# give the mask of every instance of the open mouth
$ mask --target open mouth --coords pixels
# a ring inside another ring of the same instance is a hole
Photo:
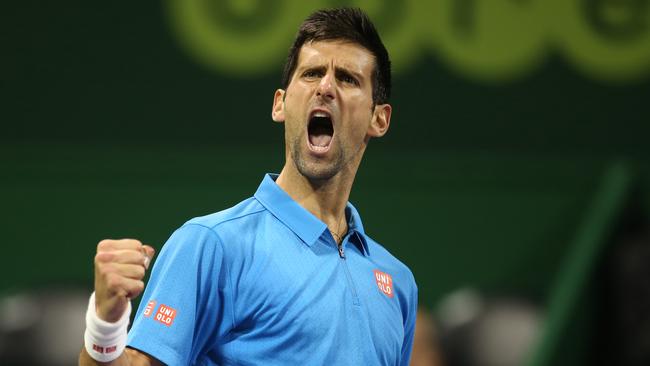
[[[324,152],[328,150],[333,137],[334,130],[331,117],[328,113],[319,111],[313,113],[309,120],[308,129],[308,136],[310,147],[317,152]]]

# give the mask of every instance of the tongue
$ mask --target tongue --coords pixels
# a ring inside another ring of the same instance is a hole
[[[328,146],[331,141],[332,137],[331,135],[323,133],[319,134],[310,134],[309,136],[309,140],[310,142],[313,146],[324,147]]]

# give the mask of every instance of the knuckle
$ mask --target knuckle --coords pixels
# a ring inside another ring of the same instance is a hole
[[[113,242],[113,240],[108,239],[104,239],[100,241],[97,246],[97,252],[106,250],[110,248]]]
[[[125,242],[137,247],[142,246],[142,242],[137,239],[125,239]]]
[[[113,255],[109,252],[99,252],[95,255],[94,262],[96,266],[101,266],[104,262],[109,262],[113,259]]]
[[[95,263],[95,271],[100,274],[104,274],[107,272],[106,267],[104,262],[96,258]]]
[[[112,266],[110,262],[108,263],[101,263],[100,266],[100,272],[104,273],[107,275],[111,273],[115,272],[114,269],[113,264]]]

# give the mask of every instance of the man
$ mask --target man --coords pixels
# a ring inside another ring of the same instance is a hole
[[[302,24],[285,65],[282,88],[274,93],[272,120],[285,124],[286,162],[280,174],[265,176],[255,195],[232,208],[187,222],[170,237],[159,255],[124,348],[131,299],[144,291],[143,276],[154,249],[135,240],[102,240],[95,258],[95,291],[87,316],[86,346],[80,356],[80,365],[399,365],[409,364],[415,324],[417,290],[411,271],[365,234],[357,209],[347,202],[359,164],[370,139],[383,136],[389,128],[392,108],[387,102],[390,91],[390,62],[387,53],[371,21],[359,10],[346,8],[315,12]]]

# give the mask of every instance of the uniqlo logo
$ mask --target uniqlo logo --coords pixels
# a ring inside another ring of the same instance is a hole
[[[155,319],[159,322],[167,326],[171,326],[177,313],[178,312],[174,309],[163,304],[161,304],[155,316]]]
[[[148,317],[152,314],[156,304],[156,301],[154,300],[150,300],[152,301],[149,301],[143,312],[144,317]]]
[[[93,349],[95,352],[102,353],[106,353],[106,354],[115,352],[117,350],[117,346],[116,345],[112,346],[104,347],[93,344]]]
[[[378,270],[373,270],[374,274],[377,285],[379,289],[386,295],[391,298],[394,296],[394,290],[393,281],[391,275],[385,273]]]

